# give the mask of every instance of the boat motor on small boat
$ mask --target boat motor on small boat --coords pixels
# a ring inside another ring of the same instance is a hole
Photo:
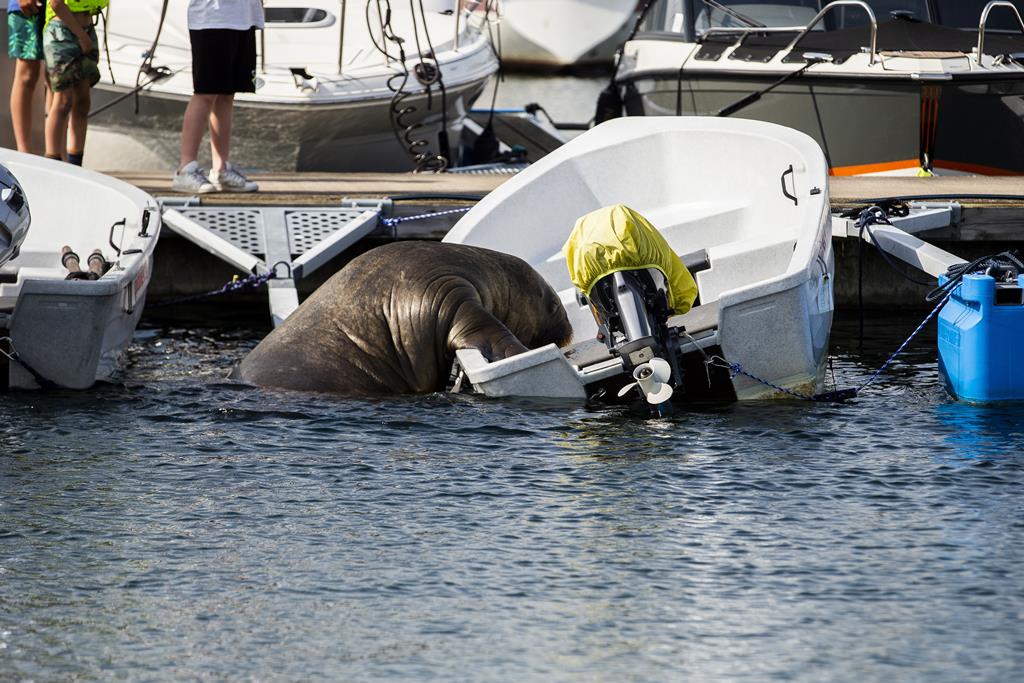
[[[669,315],[689,311],[697,295],[697,287],[691,275],[655,227],[635,210],[620,204],[590,212],[578,220],[564,248],[570,277],[579,291],[579,302],[589,305],[598,326],[597,340],[604,341],[610,356],[620,358],[624,373],[636,380],[617,391],[620,398],[637,387],[652,406],[667,403],[683,377],[678,359],[679,330],[668,326]]]
[[[29,208],[25,199],[24,192],[13,174],[4,166],[0,163],[0,266],[17,257],[30,225],[30,217]]]

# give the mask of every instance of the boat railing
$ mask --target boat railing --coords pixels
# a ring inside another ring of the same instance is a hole
[[[874,13],[870,6],[862,0],[835,0],[824,7],[793,40],[785,49],[786,53],[792,51],[799,42],[819,23],[833,10],[845,6],[859,7],[867,13],[870,21],[870,41],[869,66],[875,64],[877,49],[877,21]]]
[[[338,73],[340,76],[343,72],[344,56],[345,33],[346,15],[347,5],[346,0],[340,0],[339,31],[338,58]]]
[[[789,52],[834,9],[844,6],[861,7],[869,16],[871,33],[870,38],[869,65],[873,65],[876,61],[877,49],[877,21],[874,13],[870,6],[862,0],[835,0],[824,7],[808,24],[801,26],[767,27],[761,26],[727,27],[711,27],[701,32],[700,37],[702,41],[713,35],[738,35],[737,47],[742,45],[750,34],[789,33],[794,33],[798,34],[783,51]],[[1010,4],[996,0],[992,4]]]
[[[980,66],[983,53],[986,30],[986,25],[991,11],[998,7],[1004,7],[1012,10],[1021,28],[1022,33],[1024,33],[1024,22],[1018,9],[1014,4],[1006,0],[991,0],[983,9],[979,23],[977,50],[975,57]]]

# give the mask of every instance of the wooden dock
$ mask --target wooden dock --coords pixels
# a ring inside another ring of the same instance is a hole
[[[943,176],[927,178],[877,177],[834,177],[830,179],[831,202],[834,208],[850,207],[871,199],[891,197],[941,196],[960,203],[962,208],[960,224],[931,236],[936,238],[955,240],[1024,240],[1024,176],[999,177],[981,176]],[[408,195],[420,195],[437,204],[448,204],[447,197],[484,195],[511,178],[510,174],[346,173],[301,172],[253,175],[260,186],[260,192],[249,194],[210,194],[202,196],[205,205],[288,205],[292,206],[333,204],[345,197],[375,198]],[[155,196],[181,196],[171,190],[169,174],[161,172],[134,172],[113,174]]]
[[[405,195],[484,195],[510,178],[510,174],[355,173],[296,172],[258,174],[251,176],[260,186],[260,192],[247,194],[215,193],[201,196],[205,205],[304,205],[337,203],[342,197],[372,198]],[[172,191],[170,174],[159,172],[127,172],[110,174],[142,189],[153,196],[186,196]]]
[[[966,259],[1024,246],[1024,177],[951,176],[926,178],[871,177],[831,177],[830,194],[834,210],[861,205],[870,200],[892,197],[935,197],[936,202],[956,201],[959,207],[955,224],[921,234],[926,241]],[[465,208],[512,177],[507,174],[307,173],[254,174],[261,192],[249,194],[209,194],[202,197],[204,207],[326,207],[339,204],[342,199],[404,197],[407,201],[395,202],[384,215],[407,216],[460,206]],[[879,306],[915,306],[922,302],[922,288],[896,276],[872,249],[864,250],[863,268],[858,264],[862,253],[854,239],[837,239],[834,244],[836,253],[836,300],[839,305],[852,305],[857,300],[858,282],[863,271],[865,298]],[[160,245],[150,295],[155,299],[166,299],[213,289],[238,272],[219,260],[166,229]],[[429,220],[405,222],[398,230],[380,228],[298,286],[304,296],[356,254],[393,239],[440,239],[462,214],[455,214]],[[157,197],[185,197],[170,190],[169,174],[150,172],[113,174]],[[262,302],[264,295],[259,293],[250,298]]]

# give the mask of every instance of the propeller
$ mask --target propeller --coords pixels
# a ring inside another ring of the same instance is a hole
[[[667,360],[656,357],[650,361],[639,365],[633,370],[633,378],[637,381],[623,387],[618,393],[619,397],[623,396],[635,387],[639,387],[649,404],[655,405],[668,401],[673,394],[673,388],[667,382],[671,376],[671,367]]]

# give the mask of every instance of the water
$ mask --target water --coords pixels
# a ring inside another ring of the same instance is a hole
[[[660,421],[623,409],[432,396],[367,401],[261,391],[225,383],[221,376],[259,337],[254,333],[164,329],[139,332],[122,385],[87,393],[9,394],[0,405],[0,680],[401,680],[1002,681],[1015,680],[1024,666],[1024,509],[1024,406],[974,407],[950,401],[936,379],[933,337],[914,344],[874,391],[845,406],[782,401],[685,411]],[[875,322],[859,357],[849,321],[839,321],[835,334],[835,375],[840,386],[862,381],[915,324],[912,320]]]

